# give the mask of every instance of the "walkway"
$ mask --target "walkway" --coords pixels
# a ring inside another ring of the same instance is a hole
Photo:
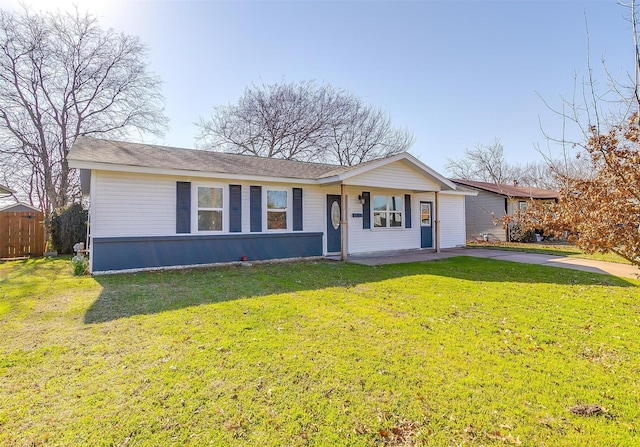
[[[377,265],[402,263],[428,261],[459,256],[467,256],[496,259],[500,260],[541,265],[579,270],[595,273],[608,274],[625,278],[640,279],[640,268],[631,265],[561,256],[489,249],[475,248],[454,248],[452,249],[445,249],[438,253],[422,250],[414,250],[390,252],[375,254],[349,256],[348,261],[353,263],[373,266]]]

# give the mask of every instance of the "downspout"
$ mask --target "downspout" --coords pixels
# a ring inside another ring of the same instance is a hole
[[[347,209],[346,196],[345,192],[346,186],[343,184],[341,184],[341,245],[341,259],[346,262],[347,258],[347,253],[348,249],[347,240],[348,231],[347,224]]]
[[[436,252],[440,252],[440,230],[439,207],[439,192],[435,190],[435,246],[435,250]]]
[[[504,211],[506,217],[509,213],[508,208],[508,197],[505,197],[504,202]],[[506,235],[506,242],[510,242],[511,241],[510,236],[510,227],[508,224],[505,231]]]
[[[97,189],[97,176],[95,175],[95,171],[91,170],[90,178],[89,183],[89,205],[87,227],[87,245],[88,251],[89,273],[93,274],[93,266],[94,254],[92,237],[91,218],[93,213],[95,209],[95,192]]]
[[[93,251],[92,253],[91,232],[90,230],[91,226],[91,221],[92,207],[90,202],[88,211],[87,216],[87,220],[86,243],[85,250],[88,257],[88,261],[89,265],[88,266],[90,274],[92,271]]]

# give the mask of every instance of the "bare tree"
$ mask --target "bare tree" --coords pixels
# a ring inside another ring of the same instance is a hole
[[[161,135],[167,127],[167,120],[164,115],[159,79],[149,73],[144,61],[146,50],[137,37],[101,29],[94,16],[76,11],[70,14],[60,12],[33,14],[24,7],[18,11],[0,10],[0,163],[19,183],[15,185],[34,203],[47,212],[68,205],[78,191],[78,180],[67,164],[67,154],[77,135],[102,136],[114,138],[149,133]]]
[[[362,104],[357,98],[347,96],[347,103],[343,110],[344,115],[335,117],[329,124],[329,133],[325,146],[325,160],[334,161],[341,165],[350,166],[369,160],[378,158],[407,150],[413,145],[414,139],[413,135],[406,129],[394,129],[390,117],[382,111]]]
[[[507,162],[504,156],[504,148],[500,140],[496,138],[490,145],[477,144],[473,149],[466,149],[462,158],[456,160],[452,159],[448,159],[445,168],[449,174],[456,178],[480,181],[498,184],[505,184],[519,181],[519,170],[513,165]]]
[[[577,176],[589,176],[591,172],[591,166],[587,157],[569,158],[552,158],[543,154],[543,159],[537,162],[513,163],[506,160],[503,146],[499,139],[495,139],[491,145],[483,145],[479,144],[472,150],[465,150],[464,156],[459,159],[448,159],[446,169],[450,175],[456,178],[480,181],[498,184],[514,184],[552,190],[558,190],[561,186],[559,174]]]
[[[522,164],[513,165],[513,176],[517,184],[523,186],[528,186],[551,190],[558,190],[563,187],[562,178],[566,177],[579,178],[590,178],[593,174],[591,163],[587,154],[582,154],[582,156],[565,159],[566,158],[545,158],[544,160]]]
[[[330,162],[346,165],[350,165],[408,150],[414,142],[410,132],[393,128],[389,117],[383,112],[363,103],[360,98],[327,84],[319,85],[312,81],[306,81],[295,84],[291,83],[254,86],[247,88],[237,103],[217,107],[209,119],[199,119],[199,132],[196,138],[198,146],[206,149],[268,157],[307,161]]]

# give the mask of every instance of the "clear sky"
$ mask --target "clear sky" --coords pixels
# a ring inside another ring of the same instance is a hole
[[[540,128],[559,136],[561,121],[544,104],[540,96],[555,107],[561,107],[561,96],[571,98],[576,74],[580,83],[587,71],[588,25],[591,60],[596,75],[605,83],[600,60],[606,56],[608,70],[616,77],[623,78],[633,69],[633,43],[626,10],[614,0],[570,1],[295,1],[195,1],[126,0],[26,1],[34,9],[69,8],[74,3],[98,16],[103,26],[139,36],[148,47],[150,69],[164,81],[163,92],[171,129],[164,138],[152,142],[183,147],[193,147],[197,118],[209,116],[214,106],[237,101],[249,84],[314,80],[347,90],[389,113],[396,126],[409,128],[417,138],[410,152],[441,173],[448,158],[460,158],[466,149],[501,138],[509,162],[541,161],[534,145],[548,145]],[[17,1],[0,0],[2,8],[16,7]]]

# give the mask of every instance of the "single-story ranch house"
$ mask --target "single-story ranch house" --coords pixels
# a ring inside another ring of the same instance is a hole
[[[406,152],[349,167],[186,149],[78,137],[68,156],[69,165],[80,170],[83,193],[90,197],[89,264],[92,273],[153,269],[234,262],[332,256],[346,257],[352,254],[424,248],[436,250],[465,244],[465,193],[458,191],[453,183]]]
[[[465,197],[466,229],[466,240],[510,241],[509,227],[505,228],[501,223],[495,220],[512,214],[517,210],[527,206],[528,200],[555,201],[558,197],[558,191],[544,189],[466,180],[452,179],[453,183],[466,189],[476,192],[476,195],[469,195]]]

